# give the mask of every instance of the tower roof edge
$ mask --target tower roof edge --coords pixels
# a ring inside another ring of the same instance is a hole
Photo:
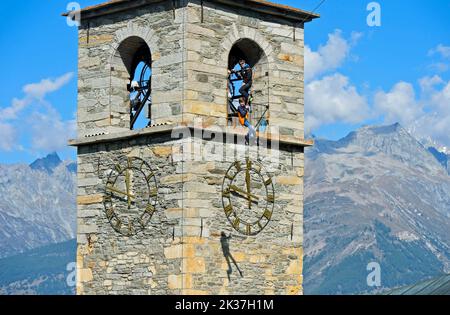
[[[213,2],[234,7],[244,7],[252,11],[255,11],[264,14],[277,16],[294,22],[303,23],[312,21],[312,20],[320,17],[321,15],[289,6],[275,3],[264,0],[209,0],[206,2]],[[93,18],[99,16],[106,15],[139,7],[167,1],[168,0],[111,0],[100,4],[86,7],[81,10],[82,17],[86,19]],[[69,16],[71,12],[66,12],[61,15],[64,16]],[[189,2],[192,0],[186,0]]]

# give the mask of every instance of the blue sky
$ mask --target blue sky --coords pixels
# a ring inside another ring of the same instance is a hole
[[[365,124],[400,122],[408,128],[413,128],[418,134],[431,137],[444,145],[450,146],[450,128],[446,129],[447,120],[450,126],[450,22],[450,1],[396,0],[377,1],[381,7],[381,27],[369,27],[366,21],[368,0],[326,0],[317,12],[323,17],[306,25],[306,62],[307,79],[305,88],[306,100],[307,127],[317,136],[336,139]],[[76,110],[77,28],[67,26],[65,18],[60,16],[70,1],[52,1],[30,0],[25,3],[9,0],[2,0],[0,4],[0,12],[9,12],[0,18],[0,40],[2,47],[0,82],[0,163],[27,163],[52,151],[57,151],[64,158],[75,158],[75,150],[65,147],[64,143],[74,132],[74,114]],[[320,1],[316,0],[281,0],[274,1],[311,11]],[[82,7],[103,2],[99,0],[79,1]]]

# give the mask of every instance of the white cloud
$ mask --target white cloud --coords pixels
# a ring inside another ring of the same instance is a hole
[[[366,99],[358,93],[357,89],[349,83],[349,78],[338,73],[308,83],[305,87],[306,118],[305,119],[308,130],[314,129],[325,124],[331,124],[337,122],[354,123],[358,123],[369,117],[369,107]]]
[[[12,120],[17,118],[17,115],[29,105],[35,101],[43,101],[46,95],[50,93],[58,90],[65,85],[71,80],[73,76],[72,72],[63,75],[53,80],[49,79],[45,79],[37,83],[28,84],[24,86],[23,91],[25,95],[22,99],[13,98],[11,106],[1,109],[0,110],[0,120]]]
[[[362,33],[352,32],[350,40],[343,39],[341,30],[335,30],[334,32],[328,35],[328,40],[326,44],[319,47],[317,51],[312,51],[309,46],[305,46],[305,80],[309,81],[326,72],[329,71],[335,70],[342,65],[345,60],[349,55],[351,46],[355,45],[362,36]]]
[[[399,122],[410,131],[419,139],[432,139],[448,146],[450,142],[450,82],[446,82],[438,76],[420,78],[419,83],[422,92],[419,96],[415,92],[412,84],[405,82],[398,82],[389,92],[379,91],[375,96],[374,103],[377,114],[384,116],[385,123],[390,123]]]
[[[442,77],[438,75],[425,76],[418,81],[420,89],[415,90],[413,84],[401,81],[397,83],[388,91],[381,90],[375,93],[369,104],[365,97],[360,94],[356,87],[352,85],[349,78],[336,72],[351,55],[351,49],[361,37],[361,33],[353,33],[348,40],[343,38],[341,31],[337,30],[330,34],[327,43],[319,47],[317,51],[313,51],[306,45],[305,50],[305,125],[308,131],[316,129],[324,125],[336,123],[361,123],[370,118],[381,118],[387,124],[398,122],[411,131],[419,138],[430,138],[439,141],[446,146],[450,146],[450,82],[444,81]],[[429,51],[429,56],[436,56],[441,60],[437,60],[429,67],[436,72],[444,72],[450,69],[450,64],[446,61],[450,59],[450,47],[441,44]]]
[[[31,144],[33,149],[49,151],[56,151],[67,147],[67,140],[75,134],[75,121],[71,120],[67,121],[62,121],[58,112],[44,99],[47,95],[60,89],[70,81],[73,77],[73,73],[67,73],[55,79],[45,79],[37,83],[29,84],[23,87],[24,98],[13,98],[10,106],[5,108],[0,108],[0,151],[10,151],[23,147],[18,142],[19,136],[24,135],[31,139]],[[26,116],[21,113],[28,109]]]
[[[35,150],[47,152],[56,151],[66,148],[68,139],[73,138],[76,134],[76,120],[63,121],[55,110],[47,113],[41,113],[35,112],[32,116],[30,121],[32,134],[32,148]]]
[[[430,64],[429,67],[430,70],[441,73],[447,72],[450,68],[450,63],[449,65],[448,60],[450,60],[450,46],[444,46],[443,44],[439,44],[438,46],[428,51],[428,56],[433,56],[437,55],[440,59],[439,61],[436,61]]]
[[[24,87],[23,90],[26,94],[28,96],[32,98],[42,100],[47,94],[58,90],[65,85],[71,80],[73,76],[72,72],[63,75],[59,77],[54,80],[49,79],[45,79],[38,83],[29,84]]]
[[[450,117],[450,81],[445,84],[442,90],[435,91],[431,96],[431,102],[430,106],[436,111],[441,112],[444,116],[449,115]],[[450,124],[448,127],[448,131],[450,134]]]
[[[404,82],[399,82],[388,92],[380,91],[375,94],[374,103],[375,109],[377,113],[383,116],[386,123],[392,123],[399,122],[405,126],[406,126],[412,123],[423,114],[422,109],[419,103],[416,99],[414,88],[410,83]]]
[[[399,82],[388,92],[381,91],[375,94],[374,105],[378,114],[384,116],[385,123],[399,122],[414,134],[419,139],[431,139],[446,146],[450,146],[450,82],[445,81],[441,76],[436,75],[422,77],[418,81],[421,90],[417,94],[412,84],[405,82]],[[429,51],[428,56],[438,56],[441,60],[433,62],[428,68],[436,72],[445,72],[450,69],[450,65],[447,60],[450,60],[450,47],[441,44]]]
[[[449,147],[450,143],[450,135],[449,131],[450,121],[450,115],[442,115],[442,113],[436,112],[431,112],[421,117],[412,125],[407,128],[419,139],[432,139],[436,143],[442,146]]]
[[[20,112],[27,106],[31,103],[31,99],[29,98],[20,99],[14,98],[12,102],[11,106],[3,109],[0,109],[0,120],[11,120],[17,118],[17,114]]]
[[[437,62],[430,64],[428,67],[430,70],[435,72],[442,73],[446,72],[450,69],[450,65],[442,62]]]
[[[328,36],[327,44],[319,46],[318,51],[312,51],[309,46],[305,46],[305,79],[306,83],[305,88],[305,122],[306,128],[310,131],[325,124],[330,124],[338,122],[353,123],[358,123],[365,119],[369,116],[369,108],[365,97],[359,94],[355,86],[351,85],[348,77],[338,73],[328,74],[339,68],[349,58],[351,49],[362,38],[362,33],[353,32],[348,40],[343,38],[341,30],[336,30]]]
[[[351,40],[350,42],[351,46],[355,46],[358,42],[363,36],[363,33],[354,31],[351,34]]]
[[[437,75],[433,75],[435,76],[427,76],[420,79],[419,80],[419,84],[423,92],[428,92],[433,90],[435,86],[440,84],[444,83],[443,79],[439,76]]]
[[[3,151],[12,151],[16,146],[16,132],[13,126],[9,124],[1,123],[0,121],[0,150]]]
[[[443,58],[450,59],[450,46],[444,46],[443,44],[439,44],[436,48],[430,50],[428,54],[431,56],[438,54],[439,55]]]

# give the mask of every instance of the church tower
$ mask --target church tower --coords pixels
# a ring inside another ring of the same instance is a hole
[[[260,0],[117,0],[82,9],[79,29],[78,136],[69,143],[78,149],[78,207],[77,294],[302,294],[303,238],[303,194],[304,148],[313,144],[304,138],[304,25],[319,16],[302,10]],[[242,86],[250,81],[249,97],[245,97]]]

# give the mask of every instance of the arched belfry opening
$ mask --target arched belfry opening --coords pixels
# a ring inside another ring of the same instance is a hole
[[[133,36],[124,40],[119,46],[113,58],[113,66],[112,70],[115,72],[114,79],[119,81],[121,85],[113,84],[121,91],[117,91],[123,98],[125,107],[129,113],[129,126],[131,130],[136,129],[143,128],[151,124],[151,108],[152,100],[151,96],[152,88],[152,58],[150,49],[146,42],[141,37]]]
[[[262,131],[267,127],[269,120],[269,64],[267,56],[263,49],[254,41],[247,38],[243,38],[234,43],[230,51],[228,61],[228,68],[233,72],[229,75],[227,88],[228,94],[228,125],[236,125],[238,121],[238,107],[242,97],[247,95],[240,89],[246,84],[245,75],[240,74],[243,68],[240,64],[240,60],[244,59],[246,64],[251,70],[251,86],[247,93],[249,93],[248,100],[246,104],[248,109],[248,120],[255,129]]]

